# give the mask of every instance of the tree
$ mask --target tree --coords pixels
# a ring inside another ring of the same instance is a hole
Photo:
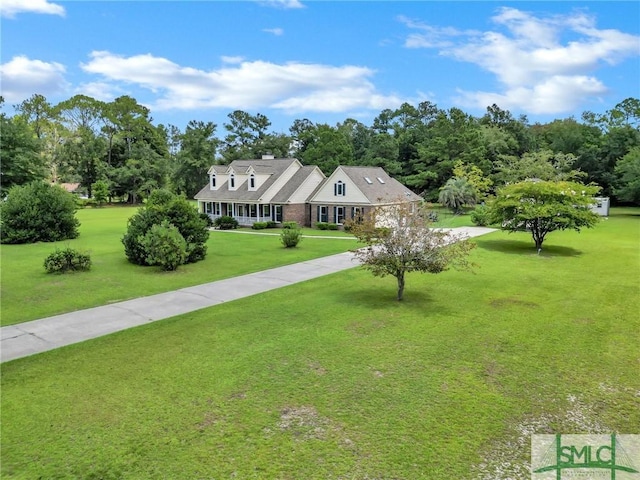
[[[1,207],[2,221],[2,232],[1,243],[13,244],[34,243],[39,241],[50,242],[76,238],[79,234],[78,229],[80,224],[75,214],[77,208],[74,196],[59,186],[40,181],[36,181],[26,185],[13,187]]]
[[[467,179],[455,177],[448,180],[446,184],[440,189],[438,200],[442,205],[452,210],[454,214],[460,214],[465,205],[474,205],[477,200],[477,191],[475,188]]]
[[[207,170],[215,161],[215,156],[219,141],[215,137],[216,123],[197,121],[192,120],[188,124],[184,133],[178,135],[180,149],[176,156],[176,167],[173,177],[178,192],[183,193],[191,198],[208,182]]]
[[[615,189],[615,193],[619,200],[640,204],[640,147],[633,147],[617,164],[615,168],[615,172],[618,176],[618,188]]]
[[[186,257],[183,263],[193,263],[204,259],[207,251],[207,242],[209,235],[209,220],[200,215],[197,211],[185,198],[177,196],[166,190],[156,190],[150,196],[146,204],[129,220],[127,230],[122,240],[125,250],[125,254],[131,263],[142,265],[150,265],[148,246],[144,238],[154,225],[159,225],[166,221],[175,227],[186,242]]]
[[[515,183],[527,180],[540,180],[551,181],[572,180],[585,175],[583,173],[573,169],[575,158],[574,154],[555,153],[550,150],[541,150],[534,152],[528,152],[519,157],[501,155],[496,167],[497,172],[494,176],[496,183],[501,184]]]
[[[327,175],[331,174],[338,165],[353,165],[353,146],[343,131],[335,127],[332,127],[326,124],[320,124],[307,131],[306,148],[301,154],[302,162],[308,165],[316,165]]]
[[[406,202],[377,208],[358,221],[349,223],[350,231],[365,247],[354,251],[355,256],[361,261],[364,268],[372,272],[373,276],[393,275],[397,280],[398,289],[397,298],[400,302],[403,298],[405,285],[405,275],[410,272],[439,273],[452,267],[466,269],[471,267],[467,254],[476,246],[463,236],[449,233],[441,229],[430,228],[426,206],[415,206]]]
[[[596,225],[600,217],[590,209],[595,202],[594,197],[599,192],[600,188],[592,185],[587,186],[576,182],[564,181],[524,181],[503,187],[498,192],[496,197],[489,205],[492,223],[502,224],[502,229],[512,232],[526,230],[530,232],[535,243],[535,247],[540,251],[546,235],[557,230],[572,229],[579,232],[583,228],[590,228]]]
[[[0,173],[1,177],[0,193],[3,197],[13,185],[22,185],[37,180],[43,180],[46,176],[45,160],[40,154],[40,143],[29,125],[21,117],[7,118],[3,113],[0,117],[0,149],[2,160]]]
[[[488,178],[484,176],[482,170],[475,165],[469,165],[459,160],[454,165],[453,173],[454,177],[466,180],[475,190],[476,194],[476,198],[484,198],[487,194],[493,182]]]
[[[92,186],[93,197],[98,206],[101,206],[108,201],[109,195],[109,183],[103,180],[98,180],[100,181],[95,182]]]

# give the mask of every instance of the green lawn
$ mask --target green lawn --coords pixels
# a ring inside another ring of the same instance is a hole
[[[395,301],[395,278],[376,278],[358,268],[2,365],[2,478],[251,479],[528,479],[530,433],[640,432],[640,377],[638,373],[639,318],[640,209],[610,217],[593,230],[550,234],[542,254],[538,256],[528,235],[497,232],[478,238],[474,258],[478,266],[475,274],[451,271],[438,275],[409,275],[404,303]]]
[[[208,243],[208,256],[203,262],[182,266],[176,272],[161,272],[155,267],[140,267],[127,262],[121,240],[126,230],[128,218],[137,210],[132,207],[114,207],[98,209],[86,209],[78,211],[78,217],[81,222],[80,236],[75,240],[53,243],[41,243],[29,245],[3,245],[0,249],[2,272],[0,317],[3,325],[8,325],[71,311],[148,295],[222,279],[346,251],[355,246],[355,241],[305,238],[296,249],[283,249],[278,236],[258,236],[212,231]],[[43,266],[44,258],[56,249],[67,246],[90,253],[93,264],[92,271],[66,275],[51,275],[46,273]]]

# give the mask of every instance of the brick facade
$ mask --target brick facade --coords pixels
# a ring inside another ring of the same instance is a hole
[[[309,204],[290,204],[288,205],[283,205],[283,221],[296,221],[301,226],[310,226],[309,217]]]

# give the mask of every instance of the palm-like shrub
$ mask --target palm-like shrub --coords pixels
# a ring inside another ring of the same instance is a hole
[[[461,213],[465,205],[475,205],[477,198],[477,191],[466,179],[454,177],[448,180],[444,186],[440,190],[438,201],[444,206],[451,209],[456,214]]]

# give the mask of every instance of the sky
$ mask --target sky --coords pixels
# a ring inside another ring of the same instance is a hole
[[[531,123],[580,116],[585,111],[603,113],[628,97],[640,98],[640,1],[529,2],[471,1],[339,1],[269,0],[222,1],[88,1],[0,0],[0,91],[5,100],[4,112],[14,114],[12,106],[38,93],[54,104],[80,93],[106,102],[127,94],[150,109],[154,124],[174,125],[183,130],[191,119],[216,122],[219,134],[234,109],[267,116],[272,124],[269,130],[285,134],[296,118],[334,125],[350,117],[369,125],[382,110],[427,101],[443,109],[458,108],[479,117],[494,103],[516,116],[526,115]]]

